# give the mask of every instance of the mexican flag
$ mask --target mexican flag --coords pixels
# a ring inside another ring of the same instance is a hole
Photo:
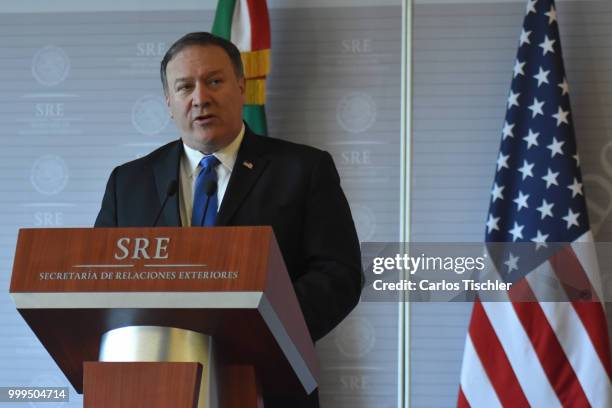
[[[246,86],[246,102],[243,112],[243,117],[245,121],[254,132],[261,135],[267,135],[267,128],[265,110],[266,78],[270,69],[270,25],[266,0],[219,0],[211,33],[229,40],[237,46],[241,53],[245,72]]]

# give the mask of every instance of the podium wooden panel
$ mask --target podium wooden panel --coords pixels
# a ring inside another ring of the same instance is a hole
[[[263,408],[261,386],[253,366],[239,365],[226,365],[221,373],[221,406],[225,408]]]
[[[115,363],[85,362],[84,367],[84,406],[88,408],[196,408],[199,394],[199,386],[202,373],[202,366],[197,363],[163,363],[149,362]]]
[[[142,228],[22,229],[19,233],[10,291],[20,313],[78,392],[83,391],[83,361],[97,361],[101,335],[110,330],[128,326],[165,326],[191,330],[213,336],[219,348],[218,360],[224,365],[253,365],[265,395],[285,396],[311,392],[317,387],[318,365],[314,349],[271,227],[216,227],[212,228]]]

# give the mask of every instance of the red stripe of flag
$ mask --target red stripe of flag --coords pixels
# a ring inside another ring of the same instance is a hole
[[[591,406],[571,364],[567,358],[556,335],[539,303],[525,302],[516,302],[512,304],[533,346],[542,367],[547,377],[563,406],[582,407]]]
[[[556,274],[570,299],[573,307],[580,319],[607,373],[609,378],[612,378],[612,365],[609,344],[609,340],[605,313],[602,305],[582,265],[571,247],[567,246],[553,256],[550,261]],[[580,291],[590,296],[591,301],[580,301]]]
[[[610,350],[608,346],[609,342],[605,313],[603,307],[600,303],[572,302],[574,308],[583,324],[600,359],[610,379],[612,377]]]
[[[457,404],[457,408],[471,408],[471,407],[464,394],[461,387],[459,387],[459,391]]]
[[[270,27],[268,10],[266,0],[247,0],[247,1],[251,23],[251,50],[253,51],[265,49],[269,49],[271,44],[270,37]]]
[[[499,340],[479,299],[477,299],[474,304],[471,320],[469,327],[469,334],[477,354],[490,381],[503,407],[530,407],[511,365]]]
[[[524,302],[536,302],[538,301],[529,284],[526,278],[522,278],[514,283],[513,283],[508,292],[509,300]]]

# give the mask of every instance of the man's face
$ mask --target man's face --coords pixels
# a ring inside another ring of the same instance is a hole
[[[229,57],[222,48],[215,45],[184,47],[167,65],[166,72],[168,89],[166,99],[170,113],[180,132],[183,142],[190,147],[207,154],[213,153],[230,144],[239,133],[242,127],[242,110],[245,98],[245,78],[238,79]]]

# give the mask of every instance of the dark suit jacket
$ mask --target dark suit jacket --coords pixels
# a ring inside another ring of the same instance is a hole
[[[362,284],[360,249],[349,207],[340,185],[339,177],[330,154],[311,147],[253,134],[247,127],[217,218],[217,225],[231,226],[242,225],[271,225],[282,253],[307,325],[313,340],[320,339],[339,323],[358,302]],[[179,139],[162,147],[144,157],[115,168],[111,174],[95,226],[151,226],[160,208],[170,182],[179,179],[179,164],[183,149]],[[166,204],[158,226],[180,226],[178,194],[174,194]],[[243,165],[244,161],[252,163],[251,169]]]

